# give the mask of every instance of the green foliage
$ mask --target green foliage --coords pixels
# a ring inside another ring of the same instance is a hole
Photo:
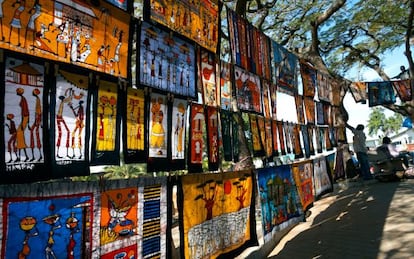
[[[372,136],[376,136],[380,132],[385,136],[394,133],[398,132],[402,127],[403,115],[396,113],[391,116],[387,117],[385,114],[385,109],[381,107],[374,107],[371,112],[369,116],[368,126],[368,135]]]

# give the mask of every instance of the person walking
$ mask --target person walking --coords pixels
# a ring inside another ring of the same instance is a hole
[[[360,165],[361,175],[364,180],[368,180],[373,179],[373,178],[370,171],[370,167],[368,159],[368,149],[366,145],[366,136],[364,132],[364,125],[360,124],[358,124],[356,128],[353,127],[347,124],[346,123],[347,128],[349,128],[353,133],[354,134],[353,139],[353,147]]]

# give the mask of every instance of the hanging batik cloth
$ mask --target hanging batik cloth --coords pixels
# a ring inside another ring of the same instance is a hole
[[[327,151],[329,151],[333,149],[332,142],[331,143],[330,128],[328,127],[322,127],[324,128],[319,128],[323,130],[325,147]]]
[[[410,80],[400,80],[398,81],[392,81],[394,87],[400,98],[402,102],[407,102],[412,100],[412,81]]]
[[[333,152],[333,153],[326,155],[325,158],[327,166],[327,169],[329,173],[329,177],[332,179],[334,179],[335,171],[335,164],[336,152]]]
[[[169,146],[170,137],[168,134],[169,117],[167,96],[159,93],[151,92],[149,100],[149,105],[148,116],[149,120],[148,137],[147,135],[149,147],[148,152],[147,170],[151,172],[156,171],[166,170],[170,169],[167,159],[169,153],[168,144]]]
[[[180,37],[175,37],[169,32],[156,27],[146,22],[141,22],[141,29],[140,48],[139,63],[140,67],[139,72],[139,80],[140,84],[155,88],[165,92],[169,92],[179,96],[195,98],[196,96],[195,72],[196,68],[195,61],[195,52],[194,45]]]
[[[345,171],[343,157],[343,150],[340,148],[338,148],[336,152],[334,174],[334,180],[342,179],[345,178]]]
[[[232,112],[226,110],[222,110],[220,113],[220,118],[221,126],[220,124],[221,130],[222,140],[224,159],[226,161],[232,161],[233,152],[232,149],[232,135],[231,137],[232,129],[232,124],[233,116]]]
[[[315,102],[313,98],[314,97],[304,97],[304,103],[306,118],[307,124],[315,124]]]
[[[360,102],[365,104],[367,99],[368,99],[367,90],[367,83],[365,82],[354,82],[349,85],[349,88],[353,97],[355,101],[355,102],[359,103]]]
[[[270,158],[273,154],[273,142],[271,141],[272,139],[272,123],[270,119],[265,119],[265,130],[266,134],[264,146],[266,157]]]
[[[262,31],[255,27],[250,23],[248,27],[249,31],[249,37],[247,42],[250,46],[250,53],[247,54],[250,55],[251,64],[250,67],[251,67],[250,71],[254,73],[267,80],[271,80],[271,59],[269,54],[271,50],[270,41],[267,35],[265,35]]]
[[[199,49],[200,53],[200,57],[201,57],[199,66],[201,69],[199,72],[199,76],[201,81],[204,104],[208,106],[212,106],[217,107],[219,102],[218,95],[220,91],[217,91],[216,78],[216,63],[214,59],[214,55],[211,53],[203,49]]]
[[[309,140],[309,145],[310,155],[315,155],[314,142],[314,130],[315,126],[313,125],[307,125],[307,129]]]
[[[336,131],[337,141],[338,142],[346,143],[347,142],[346,133],[346,129],[343,125],[342,127],[336,127]]]
[[[202,165],[204,148],[205,144],[204,143],[203,136],[205,128],[205,117],[203,105],[195,103],[190,104],[190,127],[189,148],[188,171],[192,173],[197,172],[202,172]]]
[[[107,81],[102,79],[97,79],[97,89],[94,100],[94,131],[93,133],[91,165],[119,165],[120,160],[119,153],[119,135],[120,123],[118,101],[118,86],[116,82]]]
[[[239,146],[239,118],[240,118],[237,112],[234,112],[233,114],[232,127],[232,136],[233,154],[233,160],[234,162],[238,162],[239,160],[240,147]]]
[[[308,129],[308,125],[300,125],[300,128],[302,136],[304,146],[305,154],[305,158],[309,158],[311,156],[310,151],[310,142]]]
[[[259,132],[260,138],[260,143],[263,150],[263,155],[266,155],[266,148],[265,150],[266,144],[266,137],[265,122],[265,118],[262,116],[258,115],[257,118],[257,124]]]
[[[227,17],[229,28],[229,37],[233,63],[246,69],[249,69],[249,62],[247,54],[248,52],[247,48],[250,46],[247,43],[247,21],[241,17],[235,12],[229,8],[227,8]]]
[[[226,110],[232,110],[232,93],[231,68],[232,68],[231,64],[223,61],[221,61],[220,68],[220,97],[221,95],[220,104],[221,109]]]
[[[333,112],[331,110],[331,104],[324,102],[322,102],[323,108],[323,112],[324,124],[332,126],[333,124]]]
[[[332,147],[336,147],[338,146],[338,142],[337,129],[336,127],[330,126],[329,129],[329,136],[330,142]]]
[[[277,124],[277,128],[279,139],[281,153],[282,155],[286,155],[287,154],[285,140],[285,135],[284,131],[283,122],[279,121],[277,121],[276,124]]]
[[[333,191],[333,186],[327,165],[326,160],[324,156],[320,156],[322,157],[318,157],[313,160],[313,175],[314,189],[314,193],[315,199],[319,199],[323,194],[329,193]]]
[[[4,91],[0,92],[2,100],[0,110],[4,112],[0,122],[2,126],[0,132],[4,138],[2,144],[3,157],[0,159],[1,171],[0,175],[2,183],[16,182],[17,183],[27,182],[51,178],[47,169],[46,161],[50,151],[49,147],[45,145],[49,131],[47,126],[47,110],[45,106],[47,103],[48,91],[45,85],[44,64],[40,64],[9,57],[5,59],[5,70],[0,72],[4,81]]]
[[[315,128],[316,144],[317,153],[322,153],[323,149],[324,141],[325,140],[323,134],[323,129],[317,126],[315,126]]]
[[[328,75],[318,72],[317,75],[317,85],[318,97],[319,101],[323,101],[330,102],[331,85],[330,80],[331,80]]]
[[[188,104],[186,100],[174,98],[172,107],[171,124],[172,122],[171,141],[171,155],[170,170],[181,170],[185,169],[186,134],[187,114],[187,108]]]
[[[321,102],[315,101],[316,107],[316,111],[317,125],[324,125],[325,123],[324,115],[323,104]]]
[[[339,83],[337,80],[333,79],[331,81],[331,91],[329,95],[330,97],[330,101],[329,103],[333,106],[340,106],[341,104],[341,96],[343,92],[342,84],[344,84],[343,82]]]
[[[260,120],[257,114],[249,114],[249,118],[251,135],[252,141],[253,151],[253,155],[256,157],[263,156],[264,152],[262,144],[262,139],[265,138],[264,126],[264,122],[263,117],[260,117]],[[263,135],[261,135],[261,131],[259,129],[262,125],[262,129]]]
[[[305,124],[305,116],[303,102],[303,96],[298,94],[295,94],[295,101],[296,107],[297,119],[299,124]]]
[[[368,85],[369,107],[377,106],[378,105],[393,104],[396,102],[396,98],[394,92],[393,86],[391,81],[387,81],[383,82],[369,82]]]
[[[297,91],[297,78],[298,58],[292,53],[274,41],[272,41],[272,45],[274,61],[276,70],[274,74],[276,76],[278,84],[278,90],[282,91],[290,95],[294,95]]]
[[[55,105],[53,108],[52,115],[55,119],[51,129],[54,134],[54,141],[52,150],[54,150],[54,172],[57,177],[62,177],[80,175],[89,175],[89,145],[90,133],[89,78],[87,74],[71,73],[66,70],[60,69],[56,71],[56,81],[54,101]],[[108,135],[102,135],[108,139],[108,143],[115,143],[116,130],[119,129],[119,124],[116,124],[117,116],[117,108],[116,110],[117,96],[116,94],[117,88],[115,83],[112,97],[115,99],[107,98],[107,104],[108,108],[105,127],[109,130]],[[110,149],[117,158],[115,144],[111,145],[108,144],[108,152]],[[113,124],[109,125],[110,115]]]
[[[323,106],[322,102],[316,101],[315,100],[316,114],[316,121],[317,125],[324,125],[325,123],[324,113]]]
[[[128,88],[127,90],[125,106],[124,107],[124,113],[126,117],[123,121],[123,132],[126,134],[123,134],[124,151],[124,159],[125,163],[141,163],[145,162],[147,158],[145,149],[146,143],[145,131],[147,133],[146,124],[145,102],[144,90],[140,89]]]
[[[311,160],[300,162],[292,164],[292,173],[294,178],[301,202],[303,211],[308,210],[312,205],[314,201],[313,182],[313,164]]]
[[[95,71],[101,74],[127,79],[130,71],[129,62],[130,32],[131,17],[130,13],[112,5],[105,1],[83,1],[61,0],[57,1],[37,0],[28,1],[24,0],[17,1],[2,1],[1,12],[1,34],[0,48],[22,53],[27,58],[31,56],[62,65],[74,65],[73,72],[78,68],[86,69],[90,72]]]
[[[218,128],[218,111],[216,107],[209,107],[209,105],[206,109],[207,113],[206,115],[207,121],[207,139],[208,143],[207,147],[208,153],[208,167],[210,171],[214,171],[218,170],[219,164],[219,142],[218,137],[219,139]]]
[[[292,128],[290,126],[289,122],[285,122],[287,121],[283,122],[283,130],[285,135],[286,151],[289,155],[293,150],[292,133]]]
[[[208,174],[190,174],[180,177],[177,189],[178,195],[178,205],[179,209],[182,213],[182,220],[180,226],[180,251],[184,258],[215,258],[219,257],[226,258],[233,258],[249,246],[253,245],[257,245],[255,213],[255,182],[253,182],[253,176],[251,171],[245,171]]]
[[[278,133],[278,127],[276,119],[271,121],[272,133],[272,140],[273,152],[273,156],[278,156],[279,154],[279,147],[278,140],[279,142]]]
[[[290,164],[275,167],[261,168],[257,169],[257,185],[259,186],[262,226],[263,230],[264,242],[268,244],[272,241],[275,236],[279,235],[282,230],[289,228],[303,220],[303,213],[301,203],[295,181],[293,178]]]
[[[269,81],[263,80],[262,82],[263,106],[263,113],[265,118],[271,118],[272,116],[271,111],[271,100],[270,89],[270,85]]]
[[[295,156],[295,159],[304,157],[303,156],[303,153],[302,148],[300,136],[300,125],[298,124],[291,124],[290,126],[292,129],[292,136],[293,148]]]
[[[234,67],[235,71],[234,72],[236,93],[237,105],[240,110],[251,112],[262,113],[262,97],[260,79],[258,76],[244,70],[238,67]]]
[[[314,98],[315,94],[316,83],[317,77],[317,73],[314,67],[309,63],[305,61],[301,60],[300,63],[300,70],[302,79],[303,89],[303,96],[310,97]]]
[[[277,85],[273,83],[271,83],[269,89],[270,91],[271,107],[272,118],[275,120],[277,119]]]

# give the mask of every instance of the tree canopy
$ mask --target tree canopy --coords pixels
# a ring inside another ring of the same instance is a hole
[[[411,74],[414,75],[414,67],[411,54],[410,43],[414,10],[414,0],[393,1],[375,0],[337,0],[333,1],[325,0],[320,1],[272,0],[236,0],[232,1],[223,1],[226,6],[235,10],[264,32],[271,38],[301,58],[311,62],[318,70],[329,73],[340,81],[348,83],[342,85],[346,88],[354,78],[343,78],[351,69],[356,67],[374,69],[383,80],[390,80],[390,76],[384,72],[383,58],[391,51],[398,47],[405,46],[405,51]],[[388,105],[385,107],[405,116],[413,117],[413,102],[406,102],[399,105]]]
[[[385,109],[381,107],[375,107],[370,114],[367,127],[368,129],[368,135],[372,136],[376,136],[379,132],[383,135],[378,137],[381,138],[392,133],[396,133],[401,127],[403,120],[402,114],[395,113],[394,115],[386,117],[385,113]]]

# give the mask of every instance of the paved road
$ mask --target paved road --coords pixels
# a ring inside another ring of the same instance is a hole
[[[414,258],[414,178],[404,181],[383,183],[375,181],[354,183],[344,190],[333,194],[316,201],[306,222],[301,223],[290,231],[277,245],[268,258],[276,259],[281,258],[295,259],[316,258],[352,259],[359,258],[367,259]]]

